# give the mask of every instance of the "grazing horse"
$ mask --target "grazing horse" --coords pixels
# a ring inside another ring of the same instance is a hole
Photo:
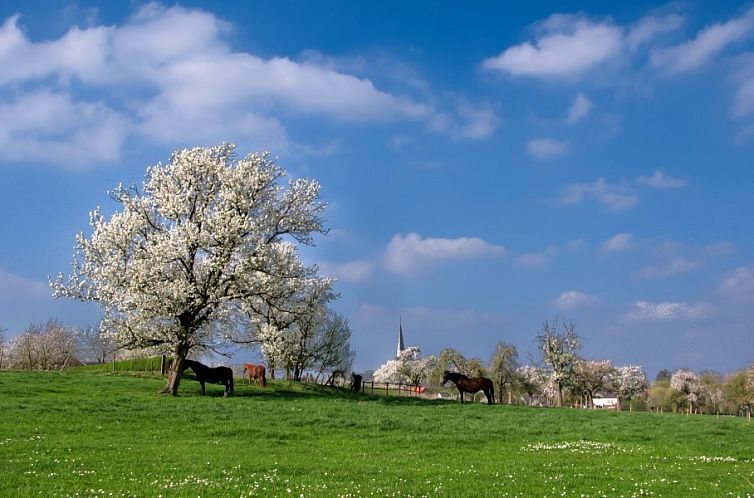
[[[255,379],[259,383],[261,387],[266,387],[266,370],[264,365],[260,365],[245,363],[244,366],[244,375],[248,374],[248,380],[250,384],[252,379]]]
[[[201,386],[202,395],[205,395],[205,382],[225,384],[225,391],[224,395],[226,396],[233,392],[233,372],[231,368],[223,366],[217,367],[209,367],[197,361],[185,359],[183,369],[191,368],[194,372]]]
[[[475,393],[482,390],[487,398],[488,404],[494,404],[494,393],[493,384],[490,379],[484,377],[470,378],[460,373],[445,371],[443,376],[442,383],[443,387],[448,381],[452,381],[456,386],[460,395],[460,402],[464,404],[464,392]]]
[[[363,378],[360,374],[352,373],[352,377],[350,389],[352,391],[357,392],[361,391]]]

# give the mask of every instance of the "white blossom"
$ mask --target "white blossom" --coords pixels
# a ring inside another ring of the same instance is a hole
[[[615,379],[615,386],[619,394],[623,397],[629,399],[645,390],[648,385],[646,375],[642,367],[638,365],[627,365],[618,367]]]
[[[312,244],[312,233],[324,231],[320,215],[324,208],[316,181],[297,180],[282,184],[285,173],[267,154],[251,154],[241,159],[236,158],[234,145],[225,144],[214,147],[200,147],[174,152],[168,165],[158,164],[149,168],[142,188],[118,186],[110,195],[122,208],[107,219],[99,208],[90,215],[91,234],[78,234],[71,273],[67,277],[61,274],[51,284],[55,296],[98,302],[102,306],[105,328],[119,344],[131,347],[154,347],[173,352],[176,359],[182,361],[189,352],[198,348],[218,349],[229,338],[237,338],[248,322],[239,318],[262,307],[258,303],[295,293],[308,282],[316,280],[316,268],[307,268],[300,261],[294,242]],[[321,285],[329,288],[331,280],[322,280]]]

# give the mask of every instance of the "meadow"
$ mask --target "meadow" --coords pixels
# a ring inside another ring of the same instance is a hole
[[[512,496],[754,496],[754,427],[741,418],[535,408],[503,405],[492,406],[357,394],[333,388],[276,381],[266,389],[237,383],[235,396],[222,397],[222,386],[208,386],[207,396],[200,397],[198,384],[185,378],[178,397],[155,394],[165,383],[159,376],[147,374],[72,372],[0,372],[0,496]]]

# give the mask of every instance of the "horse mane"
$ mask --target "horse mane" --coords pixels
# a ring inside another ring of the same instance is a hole
[[[471,379],[468,376],[460,372],[446,371],[445,370],[444,375],[447,375],[449,378],[452,377],[467,379]]]

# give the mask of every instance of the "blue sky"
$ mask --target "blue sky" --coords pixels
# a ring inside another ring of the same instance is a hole
[[[706,2],[605,4],[546,2],[530,5],[380,2],[118,3],[98,4],[30,1],[0,3],[0,171],[2,226],[0,250],[0,324],[12,335],[52,316],[80,327],[98,322],[97,306],[51,300],[46,277],[68,271],[76,232],[87,229],[88,212],[98,205],[113,210],[106,192],[119,183],[141,183],[147,166],[168,159],[173,149],[231,141],[243,152],[269,149],[292,174],[321,181],[331,233],[301,254],[339,278],[336,309],[351,320],[358,369],[375,368],[394,354],[398,320],[402,319],[407,342],[434,354],[446,346],[486,360],[499,340],[517,345],[522,363],[535,351],[533,340],[543,322],[559,316],[575,322],[587,357],[643,365],[652,376],[659,368],[734,371],[754,361],[752,322],[754,318],[754,201],[754,5]]]

